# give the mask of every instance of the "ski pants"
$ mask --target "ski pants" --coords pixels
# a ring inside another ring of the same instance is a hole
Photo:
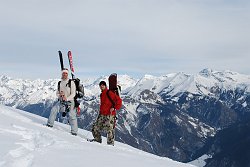
[[[78,130],[78,128],[76,112],[74,105],[75,105],[74,102],[75,101],[71,101],[70,107],[68,115],[69,115],[69,123],[71,127],[71,133],[75,133],[76,134]],[[55,119],[56,119],[58,111],[59,112],[65,112],[65,105],[61,104],[61,102],[59,101],[52,107],[51,111],[50,116],[49,116],[47,124],[51,126],[55,125],[54,124]]]
[[[107,133],[107,144],[115,145],[114,144],[114,139],[115,135],[114,131],[115,123],[115,116],[113,115],[99,115],[96,121],[93,125],[92,129],[92,133],[95,140],[96,141],[101,143],[102,142],[101,133],[103,131]]]

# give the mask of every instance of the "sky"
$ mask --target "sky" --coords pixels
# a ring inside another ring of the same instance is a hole
[[[81,78],[96,77],[109,74],[115,72],[119,74],[127,74],[138,78],[146,74],[161,75],[176,72],[195,74],[205,68],[210,68],[216,70],[230,70],[245,74],[250,74],[250,0],[244,0],[128,0],[43,0],[0,0],[0,71],[0,75],[23,78],[40,78],[44,79],[60,77],[60,67],[58,55],[58,49],[63,52],[65,59],[65,64],[69,65],[66,57],[68,49],[72,51],[76,75]]]

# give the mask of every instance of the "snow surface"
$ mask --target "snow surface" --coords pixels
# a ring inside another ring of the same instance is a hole
[[[206,164],[205,160],[209,158],[211,158],[211,156],[209,155],[204,155],[195,160],[188,163],[194,165],[198,167],[204,167]]]
[[[62,167],[67,166],[78,167],[89,166],[93,167],[100,166],[105,167],[110,166],[129,167],[127,166],[146,167],[190,167],[194,165],[180,163],[167,158],[164,158],[144,152],[127,145],[117,142],[116,141],[115,146],[108,146],[105,142],[105,138],[103,138],[103,144],[86,142],[86,137],[91,138],[92,136],[90,132],[83,130],[79,130],[79,136],[73,136],[69,134],[70,129],[68,125],[63,124],[56,122],[54,128],[49,128],[43,125],[46,121],[46,119],[17,109],[0,105],[0,163],[0,167],[38,167],[51,166],[55,167],[57,166]]]
[[[241,105],[244,107],[248,106],[247,105],[247,102],[246,101]]]

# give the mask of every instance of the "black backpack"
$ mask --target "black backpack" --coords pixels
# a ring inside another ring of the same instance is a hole
[[[81,104],[77,101],[77,99],[82,98],[83,98],[84,94],[84,86],[80,83],[80,79],[78,78],[74,79],[69,79],[69,80],[66,86],[69,86],[67,87],[71,88],[71,81],[73,81],[75,83],[76,87],[76,94],[74,98],[75,106],[76,107],[77,107]],[[60,85],[61,81],[59,81],[58,84],[58,91],[60,91]]]

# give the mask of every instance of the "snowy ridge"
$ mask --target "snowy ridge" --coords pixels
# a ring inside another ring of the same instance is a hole
[[[214,71],[210,69],[205,69],[195,75],[191,75],[183,73],[176,73],[170,74],[163,76],[157,77],[146,75],[141,79],[140,79],[136,85],[129,93],[129,94],[135,97],[142,92],[140,91],[147,89],[155,93],[166,94],[170,96],[174,96],[184,92],[188,92],[194,94],[205,95],[209,95],[213,94],[214,89],[218,88],[224,90],[234,90],[238,88],[246,88],[246,92],[250,92],[250,76],[241,74],[234,72],[226,70],[227,71]]]
[[[50,166],[61,167],[72,166],[76,167],[89,166],[112,166],[118,163],[120,167],[135,166],[151,167],[153,166],[158,167],[162,166],[177,167],[188,167],[193,165],[180,163],[167,158],[163,158],[138,150],[127,145],[116,142],[116,146],[107,146],[105,143],[105,139],[103,144],[93,143],[88,142],[83,138],[86,136],[91,137],[90,132],[83,130],[79,130],[79,136],[73,136],[69,134],[69,126],[64,124],[56,123],[54,128],[49,128],[43,125],[46,121],[46,119],[23,111],[0,105],[0,141],[1,139],[0,148],[1,146],[0,155],[0,166],[14,167],[33,167],[31,166],[39,167]]]
[[[56,99],[56,95],[55,92],[57,88],[58,79],[43,80],[39,79],[35,80],[17,79],[13,79],[9,77],[5,76],[0,76],[0,102],[7,105],[14,106],[24,106],[30,104],[44,103],[45,101],[52,100],[52,101]],[[108,82],[108,76],[104,77],[100,77],[96,79],[86,79],[81,81],[85,87],[85,93],[86,97],[96,97],[100,94],[99,85],[98,85],[101,80]],[[119,82],[123,89],[123,93],[128,91],[132,87],[136,84],[137,80],[130,77],[126,75],[122,75],[118,77]]]
[[[33,80],[13,79],[6,76],[1,76],[0,79],[0,98],[2,103],[5,104],[13,106],[19,105],[34,104],[40,102],[44,102],[45,100],[54,99],[56,98],[55,90],[56,90],[58,80],[39,80],[41,79]]]
[[[145,98],[139,98],[139,96],[143,96],[143,91],[148,90],[156,94],[160,95],[164,94],[174,98],[184,92],[188,92],[192,94],[205,95],[213,95],[218,89],[225,90],[234,90],[238,88],[247,90],[245,91],[250,93],[250,76],[241,74],[235,72],[229,71],[214,71],[210,69],[205,69],[195,75],[191,75],[183,73],[175,73],[162,76],[158,77],[149,75],[145,75],[144,77],[139,80],[133,78],[127,75],[118,75],[118,81],[122,88],[122,94],[125,96],[130,96],[144,102],[150,103],[156,100],[162,101],[159,97],[153,97],[157,99],[148,99],[145,102]],[[35,104],[39,102],[43,103],[44,101],[49,100],[53,100],[56,98],[55,91],[57,87],[58,79],[50,80],[33,80],[13,79],[6,76],[0,76],[0,99],[1,103],[8,105],[18,105]],[[99,87],[98,85],[101,80],[108,82],[108,76],[103,76],[96,79],[88,79],[82,80],[83,85],[84,83],[86,97],[97,97],[100,93]]]

